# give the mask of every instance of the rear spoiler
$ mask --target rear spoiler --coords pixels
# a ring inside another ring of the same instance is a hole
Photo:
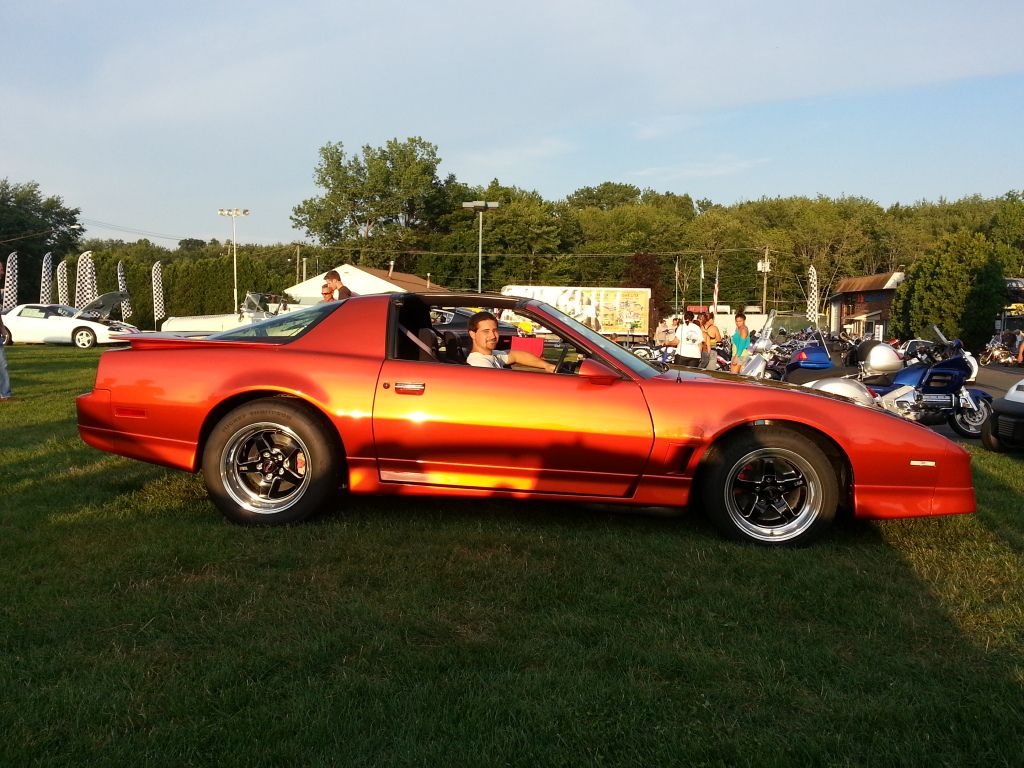
[[[250,342],[233,339],[229,341],[225,340],[214,340],[209,338],[215,331],[200,332],[182,331],[180,332],[149,332],[133,334],[115,334],[110,337],[119,342],[126,342],[134,349],[152,350],[157,349],[173,349],[205,347],[212,348],[229,344],[233,347],[248,347],[266,349],[277,345],[254,341]]]

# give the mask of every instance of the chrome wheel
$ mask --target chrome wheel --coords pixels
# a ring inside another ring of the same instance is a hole
[[[822,500],[820,484],[815,469],[799,455],[782,449],[765,448],[753,451],[736,462],[726,480],[725,504],[728,513],[735,526],[753,538],[764,541],[784,541],[795,538],[812,525],[820,511]]]
[[[725,445],[715,447],[708,459],[705,474],[702,479],[705,508],[711,518],[725,533],[734,538],[766,544],[799,544],[810,540],[831,523],[838,503],[838,484],[835,470],[818,445],[807,437],[782,429],[763,429],[730,439]]]
[[[975,439],[981,438],[983,425],[988,418],[992,411],[991,405],[987,400],[979,399],[975,404],[977,409],[973,411],[965,408],[960,408],[947,418],[951,428],[963,437]]]
[[[276,514],[288,509],[302,498],[310,480],[307,470],[308,449],[300,437],[292,430],[282,425],[269,422],[260,422],[248,425],[228,438],[221,453],[220,463],[220,478],[224,489],[239,507],[254,514]]]

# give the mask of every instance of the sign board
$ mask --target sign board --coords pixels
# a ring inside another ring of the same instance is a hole
[[[548,286],[527,286],[507,285],[500,290],[502,294],[539,300],[551,305],[590,328],[604,334],[631,334],[647,336],[649,332],[649,309],[651,292],[649,288],[627,288]]]

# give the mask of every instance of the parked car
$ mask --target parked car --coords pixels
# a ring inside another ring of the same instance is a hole
[[[3,343],[54,344],[73,344],[80,349],[88,349],[98,344],[110,344],[119,342],[113,336],[126,333],[139,333],[138,328],[125,322],[110,319],[110,313],[128,297],[124,292],[111,292],[102,295],[95,301],[80,309],[59,304],[23,304],[15,306],[4,315]]]
[[[94,390],[77,399],[79,432],[86,443],[102,450],[203,475],[212,502],[230,519],[239,523],[292,524],[357,494],[556,500],[703,509],[728,537],[769,545],[802,544],[824,532],[842,509],[865,519],[969,513],[976,510],[969,454],[951,441],[919,425],[841,397],[779,383],[750,382],[731,375],[655,367],[549,305],[533,300],[493,295],[398,293],[360,296],[304,309],[204,338],[184,338],[169,333],[130,336],[130,349],[101,355]],[[485,304],[499,310],[508,308],[548,329],[560,342],[542,350],[557,372],[469,367],[422,338],[431,338],[431,309]]]
[[[1024,449],[1024,378],[1009,389],[1005,397],[993,400],[991,413],[982,425],[981,438],[982,444],[990,450],[995,452],[1018,451]]]

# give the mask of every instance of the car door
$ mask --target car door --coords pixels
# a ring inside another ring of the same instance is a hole
[[[32,343],[41,343],[46,341],[50,329],[49,310],[43,307],[33,306],[25,306],[19,313],[15,326],[17,333],[12,330],[15,342]]]
[[[599,383],[578,375],[478,368],[464,365],[391,359],[384,362],[376,389],[373,417],[374,438],[381,482],[517,491],[527,493],[566,493],[619,498],[630,494],[647,461],[653,439],[652,420],[639,384],[625,378]]]

